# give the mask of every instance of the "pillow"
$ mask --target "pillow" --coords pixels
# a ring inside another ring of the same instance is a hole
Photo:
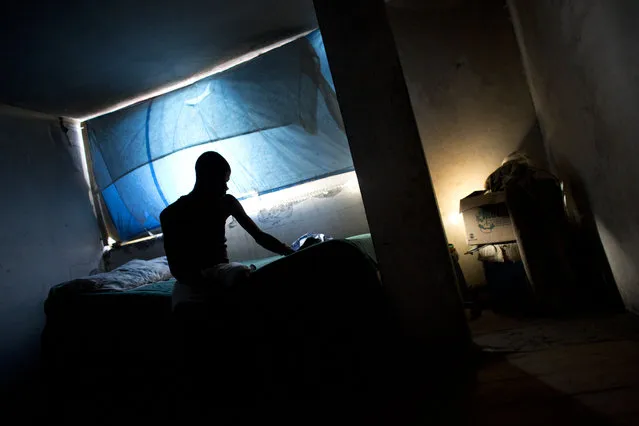
[[[166,280],[172,278],[166,256],[148,260],[135,259],[109,272],[100,273],[93,275],[76,279],[55,286],[57,291],[72,292],[115,291],[125,291],[134,289],[143,285]]]

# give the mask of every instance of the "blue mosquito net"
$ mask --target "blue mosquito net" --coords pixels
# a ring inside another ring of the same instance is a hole
[[[200,154],[210,150],[217,151],[227,159],[233,169],[228,191],[239,199],[274,191],[312,180],[352,170],[353,165],[320,32],[317,31],[224,72],[204,79],[186,87],[88,121],[87,126],[94,176],[98,188],[121,240],[130,240],[160,228],[159,215],[166,206],[191,190],[195,181],[194,164]]]

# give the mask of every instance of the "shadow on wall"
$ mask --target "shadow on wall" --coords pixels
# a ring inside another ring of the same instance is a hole
[[[598,224],[593,214],[584,185],[570,165],[556,164],[559,170],[567,172],[568,180],[566,188],[571,195],[571,202],[565,210],[562,200],[562,194],[556,184],[545,180],[522,180],[521,184],[511,185],[506,189],[509,211],[516,227],[519,244],[538,298],[545,311],[552,312],[615,311],[621,310],[623,305],[612,276],[612,271],[605,255],[598,231]],[[540,140],[542,136],[539,124],[535,123],[523,138],[516,152],[526,153],[535,168],[548,170],[548,164]]]
[[[615,281],[610,265],[603,247],[596,220],[584,182],[568,160],[563,159],[556,162],[557,169],[562,171],[567,213],[569,220],[572,225],[573,248],[570,259],[575,269],[581,294],[576,298],[580,301],[602,309],[622,310],[624,305]]]
[[[543,138],[540,126],[537,119],[530,128],[518,146],[517,151],[525,153],[536,167],[546,170],[550,169],[543,143]]]
[[[639,122],[636,118],[638,106],[636,71],[639,57],[634,54],[639,34],[635,18],[639,12],[639,2],[629,1],[608,2],[542,1],[509,0],[530,86],[545,135],[551,164],[570,189],[572,208],[578,208],[593,236],[599,233],[600,244],[605,248],[608,264],[628,308],[639,312],[639,270],[637,266],[639,234],[636,205],[639,198],[639,169],[637,165]]]

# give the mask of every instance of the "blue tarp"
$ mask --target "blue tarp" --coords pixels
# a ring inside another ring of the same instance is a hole
[[[210,149],[222,153],[233,169],[228,191],[239,198],[269,192],[334,174],[352,170],[353,166],[321,37],[317,31],[225,72],[199,81],[187,87],[91,120],[87,124],[95,179],[121,240],[128,240],[159,228],[159,214],[166,206],[191,190],[195,179],[194,164],[200,154]]]

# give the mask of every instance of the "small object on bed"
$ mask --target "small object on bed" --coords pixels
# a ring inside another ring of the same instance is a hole
[[[326,235],[321,233],[306,233],[297,239],[291,246],[293,250],[297,251],[311,246],[319,243],[327,241],[332,240],[332,237]]]

